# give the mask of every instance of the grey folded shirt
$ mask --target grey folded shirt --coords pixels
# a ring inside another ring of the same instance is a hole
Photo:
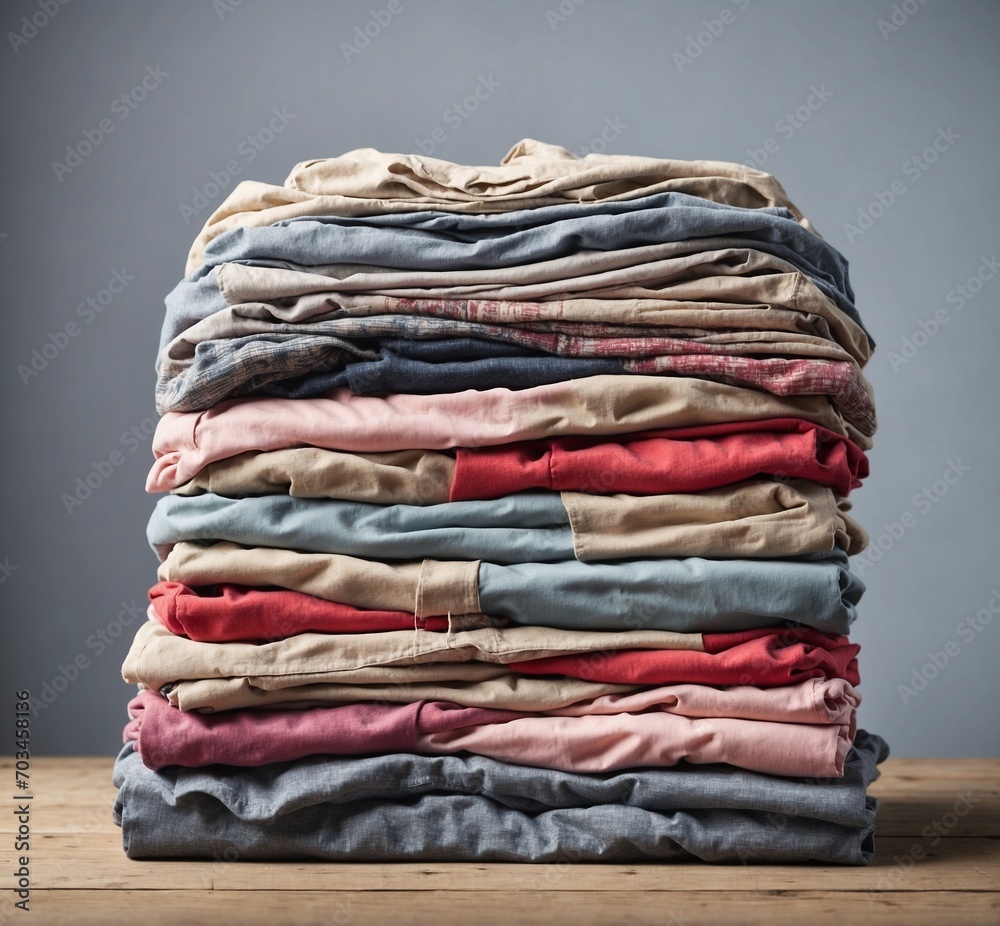
[[[156,772],[145,767],[129,743],[123,748],[115,764],[114,783],[120,788],[113,815],[122,828],[124,849],[131,858],[212,857],[235,850],[241,859],[321,858],[331,860],[570,861],[624,861],[694,857],[707,861],[817,861],[836,864],[866,864],[873,854],[876,800],[865,795],[889,749],[881,738],[860,730],[841,779],[819,781],[769,776],[720,765],[593,774],[578,774],[519,766],[479,757],[394,755],[360,758],[321,757],[238,770],[219,765],[207,770],[174,767]]]

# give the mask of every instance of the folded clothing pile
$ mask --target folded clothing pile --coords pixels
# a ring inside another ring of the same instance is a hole
[[[847,638],[863,588],[847,561],[867,543],[845,500],[867,474],[876,411],[863,370],[873,346],[856,312],[844,257],[817,235],[771,176],[736,164],[587,155],[524,140],[495,168],[363,150],[296,166],[283,187],[241,182],[195,240],[186,277],[169,296],[157,365],[158,424],[148,490],[161,493],[147,535],[160,563],[148,610],[122,671],[137,686],[116,767],[117,817],[129,856],[281,858],[555,861],[697,858],[862,864],[872,857],[876,801],[865,794],[888,747],[856,726],[859,647]]]

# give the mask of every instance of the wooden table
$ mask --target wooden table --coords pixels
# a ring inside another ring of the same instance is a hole
[[[122,852],[119,829],[110,821],[114,793],[109,759],[50,757],[31,760],[31,792],[30,913],[13,908],[17,865],[12,848],[18,824],[12,787],[0,818],[0,926],[85,923],[184,926],[191,924],[323,924],[327,926],[487,924],[654,924],[658,926],[695,926],[709,923],[862,926],[871,922],[930,926],[1000,924],[1000,759],[889,759],[873,791],[882,799],[875,860],[866,868],[716,865],[689,862],[641,865],[386,864],[129,861]],[[0,759],[3,781],[14,782],[14,760]]]

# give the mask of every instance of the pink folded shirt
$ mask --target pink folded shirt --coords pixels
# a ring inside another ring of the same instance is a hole
[[[786,688],[766,690],[745,686],[727,689],[678,684],[624,695],[610,695],[540,714],[464,707],[448,702],[421,701],[409,704],[359,703],[299,710],[240,710],[209,715],[179,711],[157,693],[144,689],[129,703],[130,720],[123,739],[134,741],[144,763],[153,770],[172,765],[196,767],[217,763],[248,767],[318,754],[350,755],[401,752],[448,754],[466,751],[518,764],[581,772],[598,772],[638,766],[668,767],[682,760],[699,764],[722,762],[769,774],[838,777],[856,730],[857,692],[844,680],[812,680]]]

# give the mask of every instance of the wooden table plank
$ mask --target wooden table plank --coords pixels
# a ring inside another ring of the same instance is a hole
[[[905,862],[913,844],[911,840],[881,839],[873,862],[865,868],[813,865],[707,865],[692,861],[631,865],[602,864],[406,863],[242,862],[238,861],[128,860],[122,852],[120,837],[51,837],[35,842],[31,867],[32,885],[39,889],[149,889],[183,885],[187,890],[310,891],[451,890],[455,891],[540,890],[587,892],[618,889],[626,882],[631,890],[669,892],[696,890],[712,892],[735,890],[860,890],[903,891],[963,890],[1000,891],[1000,841],[991,839],[954,839],[942,842],[916,862]],[[13,868],[0,871],[0,889],[14,888]]]
[[[130,926],[139,921],[145,926],[217,926],[221,922],[255,926],[379,926],[451,926],[473,922],[480,926],[551,926],[572,921],[575,926],[624,926],[701,926],[705,924],[738,923],[744,926],[841,926],[845,923],[926,926],[960,923],[964,926],[994,926],[1000,918],[1000,893],[924,892],[919,894],[797,891],[770,893],[737,891],[711,895],[693,891],[672,894],[667,905],[661,897],[652,899],[640,892],[624,890],[572,895],[563,893],[491,891],[464,893],[445,891],[328,894],[324,892],[197,892],[165,890],[152,895],[148,892],[47,891],[32,895],[32,920],[74,926],[99,922],[104,926]]]

